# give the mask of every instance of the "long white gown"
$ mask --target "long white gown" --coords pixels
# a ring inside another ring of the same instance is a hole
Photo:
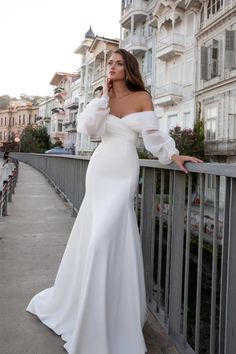
[[[64,346],[67,352],[71,354],[144,354],[147,350],[142,331],[147,315],[143,262],[140,238],[133,206],[134,196],[137,188],[139,172],[139,162],[136,150],[136,144],[138,133],[142,134],[146,148],[160,159],[162,163],[169,163],[171,155],[178,152],[175,148],[175,142],[167,135],[158,131],[156,115],[151,111],[129,114],[121,119],[109,113],[107,97],[93,100],[79,117],[78,122],[78,131],[93,136],[102,136],[102,141],[93,154],[88,167],[86,177],[86,193],[73,227],[53,286],[40,292],[33,297],[26,310],[37,316],[42,322],[56,333],[66,342]]]

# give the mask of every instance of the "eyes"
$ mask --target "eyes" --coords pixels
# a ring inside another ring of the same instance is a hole
[[[113,63],[118,66],[123,66],[123,62],[119,61],[118,61],[114,63],[111,59],[108,63],[108,67],[109,66],[113,65]]]

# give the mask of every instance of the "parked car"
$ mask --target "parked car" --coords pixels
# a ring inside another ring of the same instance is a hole
[[[61,154],[72,155],[73,153],[71,149],[70,148],[66,148],[58,146],[56,147],[55,147],[46,151],[45,150],[45,154]]]

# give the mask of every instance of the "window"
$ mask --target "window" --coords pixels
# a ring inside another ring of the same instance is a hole
[[[142,35],[145,36],[146,32],[146,27],[145,23],[143,23],[142,28]]]
[[[5,116],[5,124],[4,124],[6,127],[7,123],[7,118]]]
[[[216,124],[218,112],[218,108],[216,107],[210,107],[212,108],[208,108],[206,112],[206,140],[215,140],[216,138]]]
[[[207,47],[202,45],[201,50],[201,79],[205,80],[209,80],[219,75],[219,41],[214,39],[213,38],[212,45]]]
[[[23,125],[25,125],[25,113],[23,116]]]
[[[58,132],[62,132],[62,128],[63,126],[62,122],[58,122]]]
[[[29,124],[31,124],[31,114],[29,114]]]
[[[231,140],[236,139],[236,114],[229,114],[228,116],[229,120],[228,135],[229,139]]]
[[[84,103],[81,103],[80,106],[80,112],[83,112],[84,108]]]
[[[190,126],[191,121],[190,119],[191,117],[190,112],[184,112],[183,119],[183,127],[184,129]]]
[[[21,115],[19,115],[19,125],[21,125]]]
[[[235,31],[227,30],[225,34],[225,58],[224,67],[229,69],[233,69],[236,68],[236,31],[234,30]]]
[[[3,118],[1,118],[1,126],[3,126]]]
[[[169,115],[167,119],[168,129],[168,131],[175,128],[177,124],[177,114],[173,114],[175,115]]]
[[[145,68],[145,60],[144,55],[141,59],[141,72],[144,72]]]
[[[209,0],[207,7],[207,18],[209,18],[214,15],[222,8],[223,4],[223,0]]]
[[[148,72],[152,70],[152,50],[148,50],[148,54],[147,61],[148,59],[147,66],[147,70]]]
[[[149,25],[148,28],[148,36],[152,36],[153,32],[153,27]]]

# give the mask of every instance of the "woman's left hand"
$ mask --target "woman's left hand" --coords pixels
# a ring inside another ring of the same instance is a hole
[[[171,160],[175,162],[178,167],[184,172],[185,172],[187,175],[188,171],[184,166],[184,163],[187,162],[199,163],[203,162],[203,161],[195,157],[189,156],[177,155],[175,154],[171,156]]]

